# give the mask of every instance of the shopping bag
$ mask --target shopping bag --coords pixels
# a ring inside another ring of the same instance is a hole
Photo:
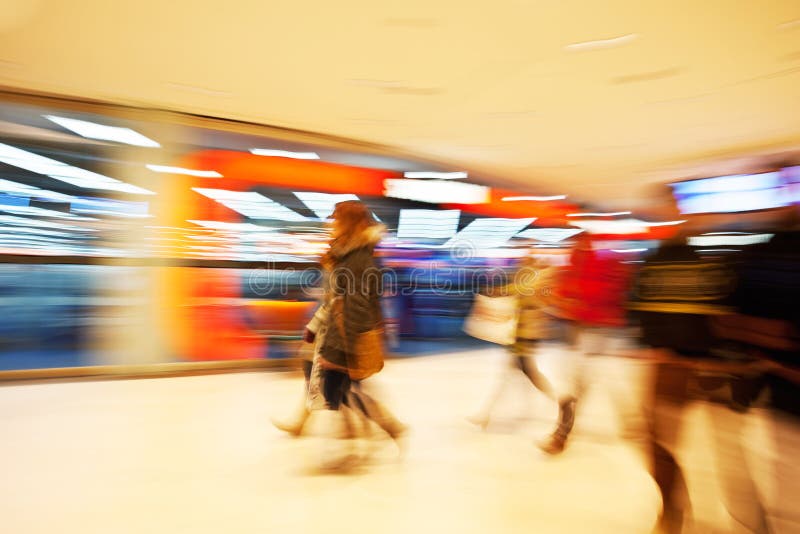
[[[504,345],[509,345],[515,343],[518,318],[518,297],[512,296],[489,297],[482,295],[476,295],[471,311],[464,324],[463,329],[470,336],[493,343]]]

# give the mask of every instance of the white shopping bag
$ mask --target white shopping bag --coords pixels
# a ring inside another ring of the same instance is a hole
[[[490,342],[502,345],[509,345],[515,343],[518,318],[518,297],[514,296],[489,297],[482,295],[476,295],[471,312],[465,321],[463,329],[470,336]]]

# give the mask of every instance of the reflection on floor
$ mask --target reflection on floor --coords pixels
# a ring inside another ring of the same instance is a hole
[[[647,366],[624,360],[597,358],[591,374],[597,383],[580,408],[574,438],[563,455],[548,459],[532,443],[551,429],[556,410],[518,377],[510,376],[507,392],[496,407],[495,420],[484,433],[463,419],[476,410],[503,369],[503,350],[492,349],[390,362],[372,386],[411,428],[407,453],[401,460],[392,441],[376,442],[371,464],[348,475],[319,475],[308,469],[319,450],[319,439],[290,439],[270,425],[270,417],[288,415],[300,402],[302,382],[299,374],[262,372],[161,379],[35,384],[0,387],[0,422],[4,431],[0,447],[0,515],[5,533],[177,533],[279,533],[538,532],[646,533],[652,529],[660,504],[654,484],[644,470],[636,448],[618,438],[619,425],[611,399],[622,399],[622,413],[634,413]],[[715,482],[702,404],[689,410],[684,452],[699,521],[725,531],[729,524]],[[552,346],[543,352],[543,368],[563,388],[570,356]],[[752,447],[763,460],[771,458],[767,417],[753,416]],[[770,496],[770,470],[758,463],[759,485]],[[800,448],[800,433],[793,427],[790,436]],[[794,522],[777,531],[791,533]]]

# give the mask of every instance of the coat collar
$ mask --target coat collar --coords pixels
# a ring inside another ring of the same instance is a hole
[[[331,243],[330,255],[336,258],[341,258],[354,251],[365,247],[373,248],[378,244],[383,236],[385,229],[383,225],[374,224],[368,227],[359,233],[346,239],[338,238]]]

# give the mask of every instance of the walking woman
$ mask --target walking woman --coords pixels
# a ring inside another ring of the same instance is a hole
[[[535,357],[535,352],[538,344],[549,336],[551,321],[547,311],[555,273],[555,268],[542,263],[532,256],[528,256],[522,259],[511,283],[500,290],[505,294],[517,296],[518,306],[518,319],[516,335],[516,341],[509,347],[511,367],[522,372],[538,390],[550,399],[558,403],[559,411],[557,426],[553,433],[540,443],[539,447],[546,453],[555,454],[562,451],[573,424],[574,414],[574,399],[570,396],[558,396],[548,378],[539,370]],[[502,393],[504,383],[500,383],[491,394],[482,411],[468,419],[473,423],[484,428],[489,424],[492,409]]]
[[[380,298],[381,286],[381,275],[374,258],[374,250],[383,235],[383,227],[375,222],[366,206],[359,201],[346,201],[337,204],[332,216],[332,232],[329,250],[320,261],[325,272],[324,293],[322,307],[308,328],[307,339],[313,339],[316,333],[325,331],[318,341],[309,387],[309,405],[312,410],[319,410],[321,416],[329,420],[324,423],[341,437],[353,437],[358,434],[351,417],[355,412],[373,421],[394,439],[399,438],[406,428],[383,407],[360,388],[360,379],[376,372],[383,366],[381,341],[378,333],[382,325]],[[350,406],[349,417],[341,413],[342,406]],[[364,341],[372,341],[373,355]]]

